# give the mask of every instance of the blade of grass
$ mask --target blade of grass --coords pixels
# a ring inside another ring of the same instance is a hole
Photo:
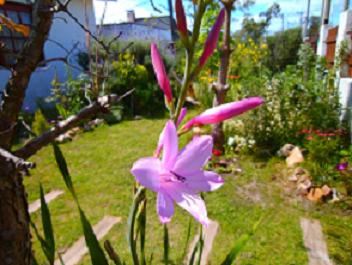
[[[240,252],[245,246],[248,241],[250,240],[257,230],[263,218],[261,217],[253,226],[251,231],[248,233],[243,235],[236,241],[234,246],[228,254],[225,259],[221,264],[222,265],[230,265],[236,260],[237,256]]]

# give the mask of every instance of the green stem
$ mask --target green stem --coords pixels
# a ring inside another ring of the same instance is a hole
[[[128,220],[128,240],[130,251],[132,256],[133,262],[134,265],[139,265],[139,261],[136,247],[135,234],[134,236],[135,229],[136,213],[137,215],[139,205],[143,199],[143,196],[141,196],[144,192],[145,188],[143,187],[139,187],[134,197],[134,199],[131,208]]]
[[[179,98],[178,99],[176,110],[173,119],[175,123],[176,123],[180,114],[181,110],[186,98],[187,92],[189,85],[192,81],[195,76],[199,71],[197,68],[191,71],[194,58],[194,52],[195,46],[199,38],[201,23],[202,18],[206,9],[207,3],[204,2],[204,0],[200,0],[194,23],[192,40],[190,45],[186,49],[186,62],[184,74]]]

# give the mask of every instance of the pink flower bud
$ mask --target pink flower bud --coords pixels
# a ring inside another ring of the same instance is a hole
[[[159,85],[161,89],[164,93],[166,99],[169,103],[172,102],[172,93],[169,80],[161,57],[156,44],[152,42],[151,47],[151,56],[153,68],[157,78]]]
[[[181,37],[187,37],[188,33],[187,26],[187,22],[183,6],[182,1],[183,0],[176,0],[175,3],[176,16],[178,32],[179,30]]]
[[[183,107],[185,108],[182,108],[176,124],[176,128],[177,127],[180,125],[187,113],[187,108]]]
[[[263,98],[259,97],[250,97],[252,98],[247,98],[240,101],[223,104],[219,106],[212,108],[208,109],[199,115],[193,118],[189,121],[183,126],[182,130],[188,130],[192,127],[197,125],[201,125],[218,123],[231,118],[239,115],[260,105],[264,103]]]
[[[219,14],[217,19],[210,32],[204,46],[204,50],[203,53],[200,58],[199,62],[199,66],[202,67],[206,64],[207,60],[213,53],[216,47],[216,46],[221,28],[224,22],[225,15],[225,11],[226,10],[222,9]]]

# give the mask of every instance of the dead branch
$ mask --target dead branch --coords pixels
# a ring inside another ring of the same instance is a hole
[[[53,142],[60,135],[75,127],[82,121],[90,118],[101,112],[107,112],[110,105],[115,104],[119,102],[125,97],[131,94],[135,90],[133,89],[126,92],[123,96],[112,95],[100,97],[97,101],[84,108],[75,115],[72,116],[63,121],[60,122],[48,131],[37,137],[31,140],[21,148],[14,152],[15,156],[25,159],[29,158],[42,148],[47,145]]]
[[[17,170],[21,171],[22,172],[26,175],[28,176],[29,174],[29,170],[35,168],[35,163],[25,161],[24,159],[17,157],[9,152],[1,148],[0,149],[0,158],[3,159],[7,162],[9,162],[13,164]]]
[[[156,7],[153,1],[154,0],[150,0],[150,3],[154,11],[161,13],[162,13],[162,11]]]
[[[58,4],[58,6],[56,10],[56,12],[63,12],[67,14],[76,24],[92,38],[108,53],[110,53],[110,47],[112,43],[106,44],[94,34],[84,25],[68,10],[68,5],[71,0],[67,0],[65,3],[61,3],[61,1],[60,0],[56,0]]]

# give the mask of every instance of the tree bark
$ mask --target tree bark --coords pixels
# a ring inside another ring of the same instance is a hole
[[[34,9],[33,16],[33,30],[31,31],[30,38],[25,45],[18,56],[16,64],[13,66],[11,75],[7,83],[2,97],[2,101],[0,107],[0,131],[1,135],[0,140],[0,147],[8,150],[10,149],[18,118],[20,112],[31,75],[34,72],[42,58],[44,45],[51,27],[53,16],[53,12],[49,12],[49,8],[54,6],[54,0],[38,0]]]
[[[225,9],[225,27],[223,37],[223,43],[220,49],[220,66],[218,74],[218,82],[212,86],[215,93],[213,101],[213,107],[219,106],[225,102],[226,95],[228,88],[227,81],[227,77],[230,59],[231,51],[230,43],[231,41],[231,12],[233,7],[234,1],[230,0],[228,1],[222,1]],[[220,151],[224,151],[224,147],[225,139],[223,130],[222,123],[218,123],[213,125],[212,135],[214,140],[214,147]]]
[[[29,228],[29,218],[27,200],[25,190],[22,181],[22,175],[16,168],[15,164],[4,157],[0,157],[0,220],[0,263],[6,265],[31,265],[31,238]]]
[[[54,6],[54,0],[37,0],[33,12],[33,27],[29,39],[17,57],[17,63],[12,67],[11,75],[3,93],[0,109],[0,148],[7,150],[11,149],[12,140],[15,134],[15,129],[20,112],[31,75],[34,72],[42,58],[44,45],[51,27],[53,16],[53,12],[48,10]],[[23,183],[22,175],[13,160],[6,156],[0,155],[0,263],[6,265],[31,265],[31,239],[29,227],[29,220],[27,198]]]

